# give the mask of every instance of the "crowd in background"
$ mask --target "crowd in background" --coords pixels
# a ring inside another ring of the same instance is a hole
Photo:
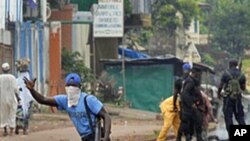
[[[217,123],[216,113],[213,113],[212,104],[208,96],[207,91],[204,91],[201,86],[201,69],[194,67],[189,63],[185,63],[183,66],[183,74],[182,78],[178,78],[175,82],[173,95],[162,102],[161,101],[160,107],[164,122],[163,126],[157,139],[157,141],[165,141],[169,130],[172,125],[173,127],[175,136],[177,141],[181,141],[184,136],[186,141],[191,141],[194,135],[197,141],[208,141],[208,128],[209,122],[213,122]],[[241,71],[238,64],[238,60],[231,60],[229,63],[229,69],[225,71],[221,78],[217,93],[219,100],[223,99],[223,108],[224,120],[226,127],[227,132],[229,137],[230,125],[234,125],[233,120],[233,116],[234,116],[239,125],[245,125],[245,118],[243,109],[242,98],[242,94],[246,89],[246,77]]]

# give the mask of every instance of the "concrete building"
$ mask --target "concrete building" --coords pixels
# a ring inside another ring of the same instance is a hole
[[[135,14],[140,14],[144,13],[145,14],[149,14],[151,13],[152,5],[155,0],[130,0],[132,7],[132,13]]]

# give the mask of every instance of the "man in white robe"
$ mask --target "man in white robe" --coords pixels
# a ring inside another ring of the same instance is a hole
[[[30,76],[28,71],[21,71],[19,74],[18,79],[17,77],[17,81],[19,88],[20,92],[19,93],[20,99],[20,103],[22,108],[23,128],[22,126],[23,130],[23,134],[27,134],[28,133],[27,131],[29,123],[30,115],[30,110],[32,105],[33,99],[33,98],[30,92],[27,88],[25,84],[23,78],[24,80],[24,76],[25,77],[30,80]],[[19,132],[18,129],[15,130],[16,134],[20,133]]]
[[[4,134],[5,136],[8,135],[7,128],[10,128],[10,135],[14,134],[13,133],[13,130],[16,126],[16,114],[19,98],[18,94],[19,92],[19,91],[16,79],[14,75],[10,74],[8,74],[10,70],[10,67],[8,63],[4,63],[3,62],[2,67],[3,74],[0,74],[0,128],[4,128]]]

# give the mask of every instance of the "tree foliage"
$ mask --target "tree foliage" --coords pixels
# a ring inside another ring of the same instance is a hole
[[[90,69],[85,66],[84,61],[81,56],[79,52],[73,52],[67,51],[64,47],[62,50],[62,58],[61,62],[62,64],[62,68],[66,73],[66,74],[74,72],[74,73],[78,73],[81,77],[81,80],[83,80],[82,84],[87,83],[92,83],[94,80],[94,76]],[[82,86],[84,86],[83,84]]]
[[[169,35],[173,35],[176,29],[179,27],[183,26],[184,28],[188,28],[191,22],[199,13],[199,11],[198,0],[159,0],[154,3],[153,8],[152,14],[153,19],[153,23],[155,27],[156,27],[160,30],[166,31]]]
[[[212,38],[211,36],[212,46],[220,50],[225,51],[231,55],[232,56],[237,57],[243,55],[245,49],[249,49],[250,39],[249,40],[250,34],[250,33],[248,29],[250,28],[250,10],[249,12],[250,1],[248,0],[218,0],[220,1],[213,0],[212,10],[211,13],[211,19],[209,19],[211,23],[211,27],[210,27]]]
[[[202,62],[204,62],[206,64],[213,66],[216,64],[216,61],[210,54],[206,53],[204,55],[203,53]]]
[[[128,0],[124,0],[124,10],[125,16],[130,16],[132,12],[132,6],[130,1]]]
[[[132,29],[130,29],[127,33],[128,37],[132,40],[136,42],[140,45],[141,45],[146,48],[150,46],[149,44],[149,40],[153,37],[153,32],[152,28],[148,27],[150,28],[145,27],[144,28]]]

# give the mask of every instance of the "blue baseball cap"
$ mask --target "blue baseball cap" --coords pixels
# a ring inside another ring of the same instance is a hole
[[[81,79],[79,75],[75,73],[71,73],[67,75],[65,79],[66,86],[67,85],[80,85],[81,81]]]
[[[186,64],[183,64],[182,68],[184,69],[182,70],[191,70],[191,65],[188,63],[184,63]]]

